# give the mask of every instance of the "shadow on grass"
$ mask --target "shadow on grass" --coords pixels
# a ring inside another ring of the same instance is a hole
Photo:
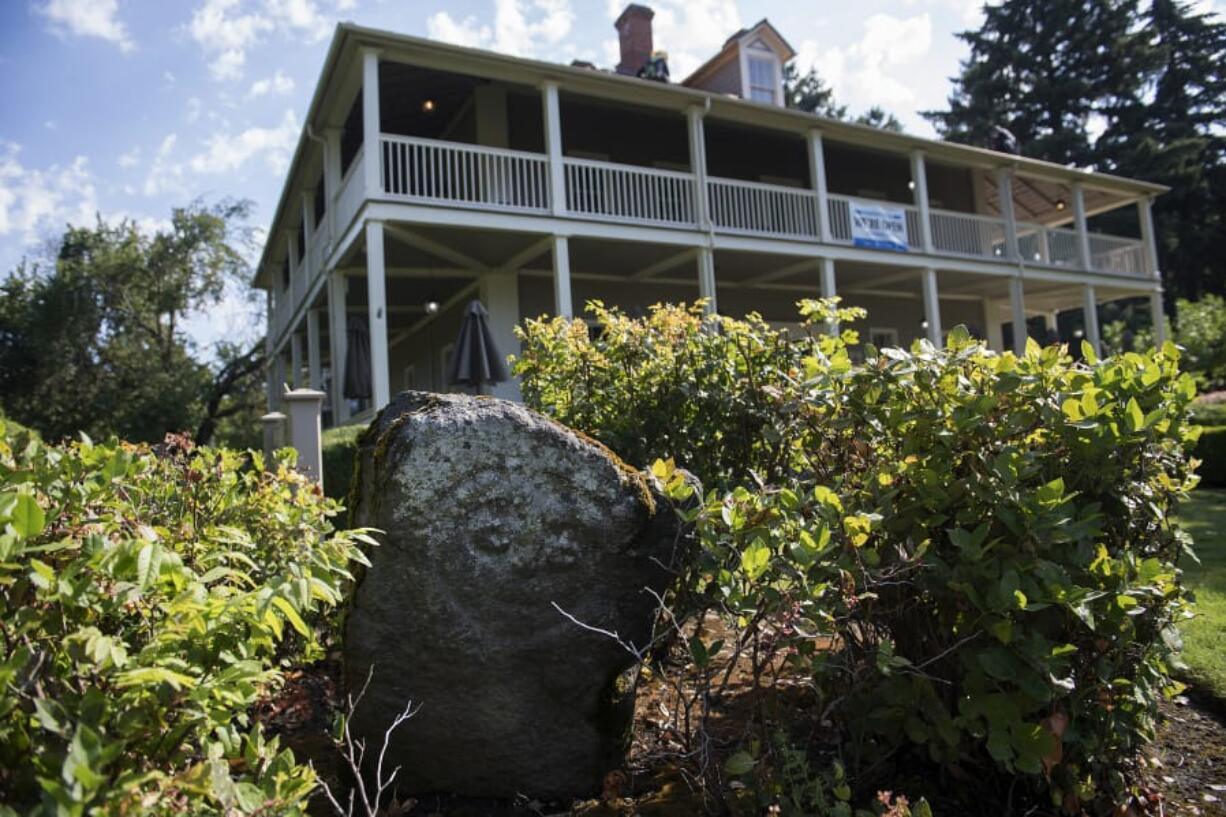
[[[1194,538],[1194,549],[1200,560],[1199,565],[1189,559],[1181,560],[1185,584],[1196,595],[1195,618],[1183,626],[1185,648],[1183,657],[1188,666],[1187,675],[1198,691],[1216,698],[1217,709],[1226,708],[1226,490],[1198,489],[1179,511],[1178,518],[1181,524]]]

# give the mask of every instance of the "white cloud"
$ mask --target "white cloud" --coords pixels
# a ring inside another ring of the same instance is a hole
[[[14,142],[0,143],[0,236],[16,235],[23,244],[30,245],[50,234],[58,232],[68,223],[91,225],[98,208],[94,177],[84,156],[77,156],[67,165],[54,164],[44,169],[27,168],[20,161],[21,147]]]
[[[982,12],[984,5],[990,0],[906,0],[905,5],[909,7],[914,7],[919,5],[952,11],[958,16],[961,25],[971,28],[976,28],[980,25],[983,16]]]
[[[914,77],[911,72],[915,62],[928,54],[932,44],[932,22],[928,13],[904,19],[880,12],[864,20],[862,39],[848,46],[820,49],[814,41],[806,41],[801,44],[797,62],[802,69],[812,65],[823,79],[835,90],[836,98],[858,112],[879,104],[888,109],[909,109],[917,99]]]
[[[427,18],[427,32],[431,38],[471,47],[481,47],[517,56],[540,56],[546,46],[556,46],[570,34],[575,17],[570,0],[494,0],[494,26],[482,25],[471,15],[458,20],[446,12],[439,12]]]
[[[216,79],[234,79],[240,76],[246,56],[246,50],[257,42],[262,32],[271,26],[271,22],[258,14],[247,14],[235,13],[242,0],[207,0],[194,12],[188,28],[192,37],[212,58],[210,69]]]
[[[117,162],[120,167],[126,169],[130,169],[134,167],[139,163],[141,155],[141,148],[138,146],[123,154],[118,157]]]
[[[490,27],[479,25],[475,17],[469,16],[459,21],[452,18],[447,12],[443,11],[430,16],[427,20],[427,33],[430,38],[441,41],[469,47],[488,47],[493,38]]]
[[[142,189],[143,194],[151,197],[169,193],[186,196],[187,188],[184,182],[184,168],[182,163],[173,161],[171,156],[177,143],[177,133],[170,133],[164,138],[157,151],[145,179]]]
[[[48,0],[40,5],[35,6],[36,12],[47,19],[53,31],[61,35],[96,37],[114,43],[124,52],[132,51],[135,47],[125,24],[118,19],[118,0]]]
[[[270,94],[277,95],[285,95],[291,93],[295,86],[293,79],[285,75],[279,68],[273,76],[256,81],[251,86],[248,93],[248,98],[256,98]]]
[[[200,99],[196,97],[189,97],[186,102],[187,112],[186,110],[185,118],[188,124],[194,124],[199,120],[202,110],[202,103]]]
[[[205,174],[225,173],[238,170],[251,160],[262,157],[268,168],[276,173],[283,172],[287,166],[298,137],[300,126],[292,110],[287,110],[280,124],[269,128],[252,127],[238,133],[216,133],[205,142],[205,150],[191,158],[189,165],[194,172]]]
[[[320,12],[315,0],[204,0],[192,15],[187,31],[206,53],[212,75],[218,80],[235,80],[242,76],[248,51],[262,42],[270,34],[276,33],[294,41],[313,43],[325,38],[331,29],[332,17]]]

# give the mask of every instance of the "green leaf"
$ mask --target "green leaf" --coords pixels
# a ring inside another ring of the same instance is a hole
[[[1130,397],[1126,406],[1126,426],[1129,431],[1135,432],[1143,429],[1145,424],[1144,415],[1139,405],[1134,397]]]
[[[758,537],[742,554],[741,565],[742,572],[752,581],[756,581],[765,571],[770,561],[771,553],[769,547]]]
[[[288,600],[281,596],[273,596],[272,602],[283,614],[296,631],[303,636],[309,638],[312,633],[298,612]]]
[[[190,688],[196,686],[196,680],[190,676],[162,667],[144,667],[123,672],[117,676],[117,685],[122,688],[138,686],[155,686],[165,682],[177,690],[184,688]]]
[[[24,492],[19,492],[16,497],[16,501],[11,512],[10,523],[18,536],[26,539],[36,537],[45,529],[45,513],[31,494]]]
[[[757,761],[747,751],[741,750],[730,756],[725,762],[725,771],[730,775],[735,777],[744,775],[751,771],[756,765]]]

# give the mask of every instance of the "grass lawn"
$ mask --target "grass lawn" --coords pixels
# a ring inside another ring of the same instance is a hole
[[[1185,583],[1196,595],[1196,618],[1183,626],[1185,648],[1184,655],[1190,679],[1196,686],[1226,702],[1226,491],[1201,488],[1193,492],[1191,499],[1179,512],[1180,523],[1194,536],[1194,549],[1201,562],[1200,566],[1189,560],[1183,562]]]

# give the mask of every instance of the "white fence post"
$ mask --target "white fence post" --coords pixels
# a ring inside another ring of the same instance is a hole
[[[321,421],[322,403],[326,396],[324,392],[312,389],[297,389],[286,392],[282,397],[289,413],[290,441],[298,456],[298,470],[310,477],[322,485],[322,464]]]
[[[286,419],[286,415],[278,411],[273,411],[263,415],[260,419],[263,427],[264,452],[266,459],[271,459],[273,452],[284,446],[284,438]]]

